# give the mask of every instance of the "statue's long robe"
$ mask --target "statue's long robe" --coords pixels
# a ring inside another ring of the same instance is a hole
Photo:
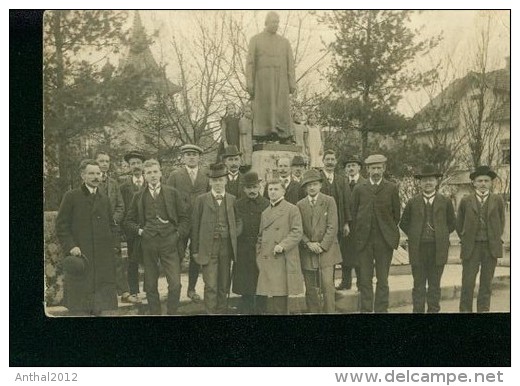
[[[291,47],[289,41],[282,36],[264,31],[254,36],[250,41],[246,69],[246,79],[248,91],[253,94],[253,136],[266,136],[275,133],[282,138],[286,138],[292,135],[292,124],[290,108],[290,94],[294,92],[296,87],[295,77],[294,60]]]

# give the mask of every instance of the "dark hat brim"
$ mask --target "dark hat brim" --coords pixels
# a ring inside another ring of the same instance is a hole
[[[361,161],[357,159],[348,159],[344,161],[343,164],[344,168],[347,164],[352,163],[356,163],[360,166],[364,166],[363,165],[362,161]]]
[[[208,178],[218,178],[223,177],[228,175],[230,173],[227,171],[223,171],[213,172],[211,171],[207,173]]]
[[[135,158],[141,159],[143,162],[146,161],[146,157],[141,153],[137,152],[132,152],[125,154],[123,158],[128,163],[130,159]]]
[[[492,179],[495,179],[497,176],[497,174],[491,170],[489,170],[485,172],[483,171],[475,171],[470,174],[470,180],[473,180],[479,176],[488,176]]]
[[[426,177],[433,177],[440,178],[444,175],[441,173],[425,173],[421,174],[416,174],[415,173],[414,178],[419,179]]]
[[[302,188],[306,186],[307,184],[318,181],[321,182],[323,182],[323,178],[321,177],[312,177],[314,178],[305,179],[307,180],[302,180],[301,185]]]

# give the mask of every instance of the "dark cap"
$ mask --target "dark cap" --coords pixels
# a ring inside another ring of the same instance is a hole
[[[425,165],[424,165],[419,173],[414,174],[414,177],[418,179],[425,177],[434,177],[439,178],[443,176],[443,174],[438,171],[433,165],[429,164]]]
[[[228,175],[228,171],[226,166],[224,164],[220,163],[210,164],[208,175],[209,178],[217,178],[221,177],[226,176]]]
[[[250,171],[243,175],[243,185],[246,187],[250,187],[258,184],[259,182],[260,184],[261,179],[259,179],[258,175],[256,172]]]
[[[484,166],[479,166],[475,169],[476,170],[469,175],[470,179],[473,180],[479,176],[485,175],[491,177],[489,178],[494,179],[498,176],[497,175],[489,166],[482,165]]]
[[[298,155],[297,155],[295,156],[294,156],[291,162],[291,166],[305,166],[306,164],[306,163],[302,156]]]
[[[315,169],[311,169],[311,170],[306,171],[303,176],[301,183],[301,187],[305,187],[305,185],[312,182],[319,181],[321,182],[323,179],[322,175],[319,171]]]
[[[198,152],[199,154],[203,153],[203,149],[200,147],[196,145],[192,144],[186,144],[182,146],[181,145],[180,151],[181,149],[181,153],[192,151],[194,152]]]
[[[129,163],[129,160],[133,158],[137,158],[142,160],[144,162],[146,159],[145,155],[141,152],[136,150],[134,150],[124,155],[124,160]]]
[[[363,166],[363,163],[358,156],[352,155],[347,155],[344,161],[343,162],[343,167],[350,163],[356,163],[360,166]]]
[[[237,149],[239,148],[235,145],[231,145],[227,147],[226,147],[221,157],[223,159],[227,157],[232,157],[243,154]]]

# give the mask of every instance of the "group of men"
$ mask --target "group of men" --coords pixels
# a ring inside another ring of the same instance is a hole
[[[158,289],[159,272],[161,267],[168,283],[167,315],[177,315],[181,290],[181,261],[186,254],[190,255],[187,295],[194,302],[204,302],[208,314],[228,313],[230,291],[242,296],[238,312],[246,314],[289,314],[289,296],[305,293],[308,313],[335,313],[335,291],[351,290],[353,269],[360,297],[360,312],[387,312],[389,303],[388,278],[393,252],[399,246],[399,226],[408,237],[408,248],[414,281],[413,296],[413,312],[440,312],[440,278],[447,260],[450,233],[456,230],[461,238],[461,255],[463,268],[460,312],[471,312],[476,275],[481,268],[477,312],[489,311],[492,280],[497,259],[502,256],[501,236],[504,228],[504,206],[501,196],[491,193],[492,180],[497,176],[488,166],[478,167],[470,176],[476,192],[463,198],[456,217],[452,201],[437,192],[442,175],[428,164],[417,175],[421,192],[407,203],[401,217],[401,205],[397,186],[384,178],[386,156],[375,154],[362,161],[356,157],[345,157],[344,174],[337,171],[337,155],[331,149],[323,153],[324,168],[306,170],[302,157],[276,159],[277,176],[263,182],[255,172],[240,173],[241,155],[236,146],[228,146],[222,155],[222,163],[213,164],[207,169],[200,166],[201,148],[188,143],[181,148],[183,165],[163,181],[160,163],[134,150],[125,156],[133,174],[120,186],[107,175],[110,159],[106,153],[98,153],[95,160],[84,160],[80,167],[83,185],[64,196],[56,222],[57,233],[67,254],[84,259],[85,269],[81,275],[66,272],[65,289],[65,304],[71,312],[97,315],[117,307],[117,294],[123,302],[141,303],[138,264],[144,266],[144,287],[150,315],[163,314]],[[121,229],[126,236],[129,258],[127,263],[121,256]],[[335,289],[335,266],[342,263],[342,282]],[[204,282],[203,300],[195,290],[200,271]],[[367,173],[366,179],[359,174],[364,165]],[[374,269],[377,282],[374,295],[373,283]]]

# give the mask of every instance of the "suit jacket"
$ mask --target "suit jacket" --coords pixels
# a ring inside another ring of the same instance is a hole
[[[228,180],[226,186],[226,192],[227,192],[233,195],[237,199],[239,199],[245,197],[245,194],[243,190],[243,177],[241,173],[238,173],[238,175],[235,181],[230,181],[228,175]]]
[[[433,203],[433,225],[435,230],[436,262],[437,265],[444,265],[447,261],[449,245],[449,234],[455,230],[455,213],[451,200],[438,193],[436,193]],[[412,264],[417,264],[419,257],[419,248],[424,224],[426,220],[426,207],[422,193],[410,199],[406,205],[401,218],[400,227],[408,237],[408,243],[410,262]]]
[[[478,202],[475,194],[471,194],[462,198],[459,205],[456,230],[461,240],[461,259],[467,259],[471,257],[474,247],[479,224],[478,209]],[[487,199],[488,209],[486,214],[488,241],[491,254],[492,257],[499,258],[503,255],[502,245],[503,243],[501,238],[504,230],[505,222],[505,208],[503,200],[499,195],[490,193]]]
[[[343,257],[345,265],[350,266],[357,266],[359,262],[357,258],[355,230],[353,225],[351,223],[350,230],[349,235],[345,238],[340,238],[340,245],[342,249]],[[351,222],[352,222],[352,208],[353,191],[355,186],[363,183],[367,180],[360,175],[356,183],[353,188],[350,187],[349,180],[348,176],[344,176],[345,180],[346,190],[349,190],[349,206],[351,213]]]
[[[257,295],[278,296],[297,295],[303,293],[303,278],[298,245],[302,237],[302,221],[299,209],[295,205],[283,200],[274,207],[268,206],[262,213],[258,239],[256,260],[259,270],[259,274],[257,286]],[[273,255],[274,246],[280,244],[285,251],[281,254]]]
[[[298,201],[306,196],[306,192],[302,188],[300,182],[298,182],[289,177],[290,181],[286,188],[286,191],[284,197],[286,201],[294,205],[296,205]],[[264,191],[264,197],[269,199],[267,187]]]
[[[352,207],[352,213],[355,236],[355,243],[358,251],[363,249],[367,244],[372,226],[378,226],[383,236],[385,242],[393,249],[397,249],[399,241],[399,231],[398,226],[400,218],[400,201],[397,186],[383,178],[380,184],[375,188],[371,186],[370,179],[356,185],[353,192]]]
[[[338,233],[341,234],[344,226],[346,223],[350,223],[352,219],[350,207],[352,198],[350,189],[346,181],[345,177],[337,173],[334,173],[334,177],[332,185],[328,180],[324,172],[322,170],[321,172],[323,179],[321,193],[334,197],[338,211]]]
[[[161,187],[161,194],[163,194],[167,213],[167,219],[175,227],[178,233],[179,237],[187,237],[189,232],[190,218],[187,212],[188,202],[175,188],[162,184]],[[146,223],[144,204],[144,195],[148,192],[148,188],[146,187],[135,194],[132,201],[124,223],[127,232],[137,238],[139,229],[143,229]]]
[[[194,258],[197,264],[204,265],[209,263],[212,247],[216,216],[215,215],[217,209],[210,191],[196,197],[192,214],[191,242],[193,255],[198,254],[197,258]],[[241,219],[235,214],[235,205],[236,197],[227,192],[221,205],[225,203],[227,212],[228,226],[232,247],[235,262],[237,258],[237,238],[242,230],[242,226]]]
[[[200,167],[199,168],[194,184],[191,179],[185,166],[184,166],[172,172],[167,180],[166,184],[175,188],[182,194],[188,198],[191,205],[189,206],[193,206],[196,197],[201,194],[208,192],[210,190],[209,181],[207,174],[207,169]]]
[[[323,194],[318,194],[317,200],[313,208],[310,203],[308,197],[301,200],[297,203],[299,209],[302,217],[303,231],[303,235],[299,250],[300,254],[302,269],[307,270],[314,270],[318,268],[324,268],[333,266],[342,260],[337,237],[338,229],[338,219],[336,203],[333,197]],[[307,248],[307,242],[319,242],[324,251],[319,257]]]
[[[73,247],[79,247],[82,253],[90,262],[85,276],[80,278],[65,276],[64,302],[66,307],[71,310],[82,310],[86,311],[116,309],[117,303],[115,264],[113,252],[113,238],[111,233],[112,213],[108,197],[98,189],[96,195],[91,195],[86,186],[82,185],[81,187],[66,192],[61,203],[55,223],[57,237],[60,241],[63,251],[67,256]]]

